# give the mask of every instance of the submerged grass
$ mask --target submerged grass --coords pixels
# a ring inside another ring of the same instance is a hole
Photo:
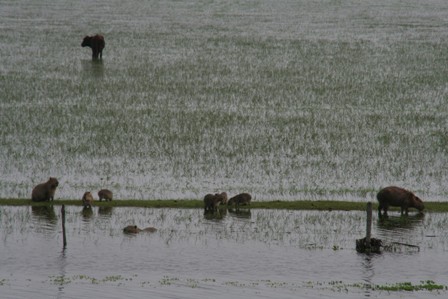
[[[448,35],[444,21],[448,16],[445,3],[431,0],[431,6],[417,3],[407,10],[399,0],[357,1],[253,0],[235,1],[168,1],[119,1],[119,5],[104,5],[102,0],[83,2],[41,0],[30,6],[28,0],[0,1],[0,38],[0,82],[2,89],[0,108],[0,163],[2,170],[0,181],[0,197],[25,198],[34,185],[46,180],[49,175],[58,177],[62,187],[57,198],[80,198],[85,191],[108,187],[120,198],[186,199],[225,189],[230,193],[249,192],[264,200],[305,198],[316,200],[321,198],[363,201],[382,186],[393,184],[406,186],[428,200],[440,200],[448,194],[446,166],[448,142],[446,126],[447,104],[446,69]],[[107,45],[102,62],[92,63],[89,50],[80,48],[81,38],[93,29],[105,35]]]
[[[298,210],[321,210],[330,211],[334,210],[345,211],[357,211],[366,209],[366,202],[340,201],[330,201],[324,200],[314,201],[308,200],[286,201],[277,200],[273,201],[252,202],[250,206],[242,206],[241,209],[275,209]],[[156,208],[178,208],[182,209],[199,208],[203,208],[204,205],[202,200],[130,200],[115,200],[111,202],[94,202],[94,206],[103,207],[133,207]],[[52,202],[33,202],[28,199],[0,199],[0,206],[42,206],[55,205],[82,206],[81,200],[55,200]],[[426,212],[448,212],[448,202],[425,202]],[[373,203],[374,212],[377,209],[378,205]],[[391,207],[390,211],[397,211],[400,209]]]

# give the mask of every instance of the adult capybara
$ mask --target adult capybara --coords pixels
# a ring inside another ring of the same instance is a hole
[[[420,212],[424,210],[424,205],[421,199],[414,195],[414,193],[402,188],[394,186],[390,186],[380,190],[377,195],[377,199],[379,203],[378,213],[381,217],[381,210],[383,210],[386,216],[389,206],[401,207],[401,214],[402,216],[404,211],[407,216],[408,214],[408,208],[415,208],[420,211]]]
[[[38,202],[54,200],[54,197],[56,189],[57,188],[59,183],[57,179],[53,177],[50,177],[48,181],[45,183],[40,184],[34,187],[32,191],[32,201]]]
[[[91,192],[85,192],[82,198],[83,207],[91,207],[93,203],[94,200],[92,195]]]
[[[249,193],[242,193],[233,197],[228,200],[228,205],[236,205],[237,207],[241,205],[250,205],[250,204],[252,197]]]
[[[98,35],[90,36],[85,36],[81,45],[83,47],[90,47],[92,50],[92,59],[95,59],[102,58],[102,52],[105,47],[105,43],[104,38],[102,35]]]
[[[224,193],[212,195],[214,194],[209,194],[205,195],[204,200],[204,209],[206,212],[211,211],[216,211],[221,203],[224,201],[222,200],[227,200],[227,194],[224,192],[222,192]]]
[[[98,192],[99,200],[101,203],[102,199],[105,199],[105,201],[112,201],[113,197],[113,193],[109,190],[107,189],[103,189]]]
[[[144,229],[141,229],[139,228],[135,225],[129,225],[123,229],[123,232],[129,234],[135,234],[141,232],[153,232],[157,231],[157,229],[153,227],[148,227]]]

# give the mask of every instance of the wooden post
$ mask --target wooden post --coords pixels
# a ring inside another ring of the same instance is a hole
[[[372,218],[372,204],[373,203],[369,202],[367,204],[367,215],[366,232],[366,236],[365,240],[366,248],[367,249],[369,250],[371,246],[371,236]]]
[[[67,245],[66,235],[65,224],[65,205],[62,205],[61,211],[62,215],[62,222],[63,238],[63,248],[65,249]]]

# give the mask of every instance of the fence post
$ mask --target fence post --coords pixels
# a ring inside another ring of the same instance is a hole
[[[66,235],[65,224],[65,205],[62,205],[61,211],[62,217],[62,222],[63,238],[63,248],[65,249],[67,245]]]
[[[366,233],[366,237],[365,242],[367,251],[368,250],[370,250],[371,244],[371,236],[372,218],[372,204],[373,203],[369,202],[367,204],[367,214]]]

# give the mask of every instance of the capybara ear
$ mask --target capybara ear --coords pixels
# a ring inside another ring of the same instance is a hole
[[[134,228],[137,229],[137,226],[135,224]]]

